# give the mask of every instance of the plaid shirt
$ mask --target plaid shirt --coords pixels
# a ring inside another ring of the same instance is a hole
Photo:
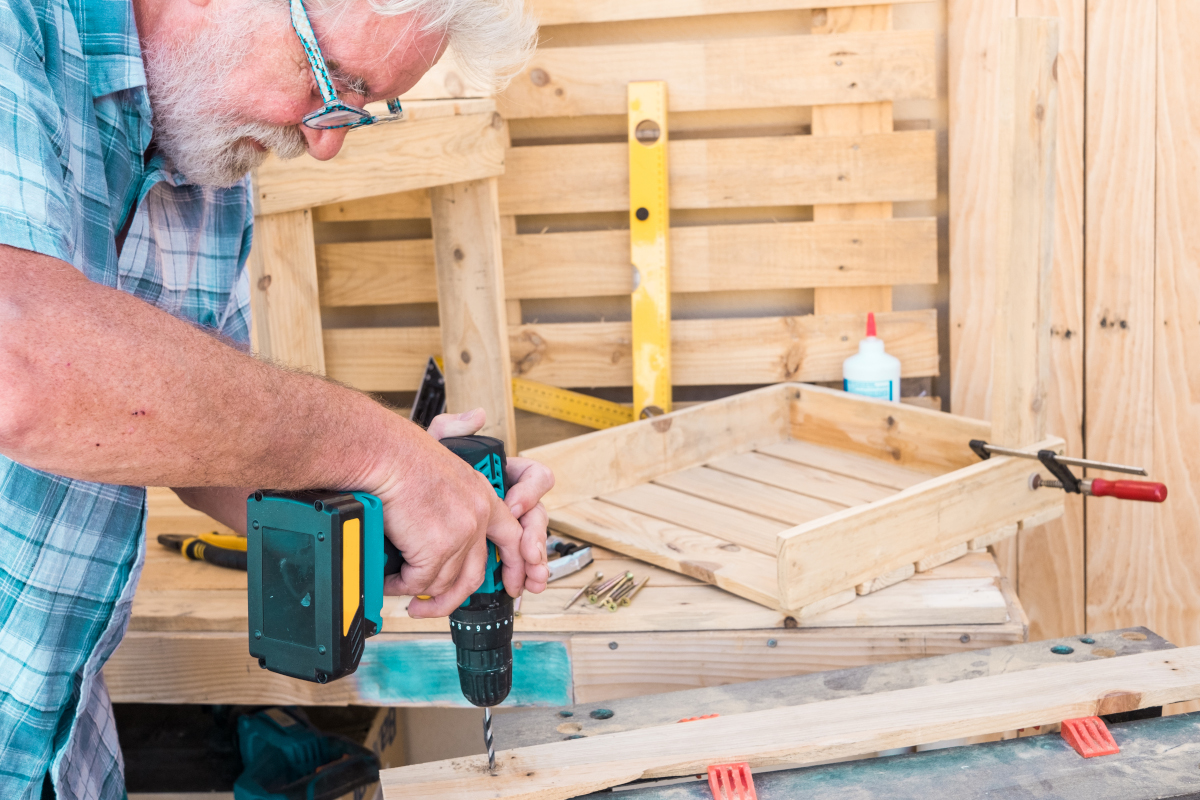
[[[92,281],[127,292],[171,314],[244,343],[248,340],[249,290],[244,266],[250,242],[252,216],[249,182],[221,191],[189,185],[159,157],[143,160],[153,132],[139,44],[130,0],[0,0],[0,243],[68,261]],[[72,480],[30,469],[0,456],[0,798],[38,798],[48,770],[60,798],[123,798],[122,758],[101,669],[123,636],[144,554],[145,489]],[[119,257],[114,238],[134,208],[134,215]]]

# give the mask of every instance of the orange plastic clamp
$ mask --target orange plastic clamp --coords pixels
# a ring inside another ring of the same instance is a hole
[[[718,717],[720,714],[711,714],[693,717],[685,718],[678,720],[679,723],[687,722]]]
[[[1096,716],[1066,720],[1062,722],[1061,732],[1062,738],[1083,757],[1088,758],[1119,753],[1119,748],[1103,720]]]
[[[709,786],[713,796],[714,800],[758,800],[748,762],[735,763],[709,766],[707,770]]]

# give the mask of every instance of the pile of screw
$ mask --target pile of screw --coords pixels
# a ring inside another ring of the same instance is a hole
[[[611,612],[616,612],[620,607],[630,605],[634,597],[648,582],[648,577],[637,583],[632,571],[603,582],[603,573],[598,571],[592,581],[580,589],[563,608],[568,610],[581,596],[586,596],[589,605],[604,608]]]

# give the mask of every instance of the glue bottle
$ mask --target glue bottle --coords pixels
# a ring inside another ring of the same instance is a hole
[[[899,359],[885,352],[884,344],[876,335],[876,325],[873,313],[868,313],[866,337],[860,341],[858,353],[846,359],[843,364],[843,388],[846,392],[899,403],[901,367]]]

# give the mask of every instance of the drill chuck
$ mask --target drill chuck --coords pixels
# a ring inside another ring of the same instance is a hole
[[[469,605],[455,610],[450,617],[451,636],[456,648],[456,658],[461,689],[465,698],[475,706],[488,707],[500,704],[509,694],[512,682],[512,639],[514,610],[512,598],[502,591],[486,598],[474,594]]]

